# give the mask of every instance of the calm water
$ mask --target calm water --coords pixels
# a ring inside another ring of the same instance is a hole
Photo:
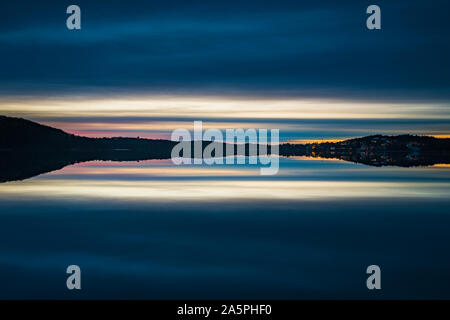
[[[260,176],[258,168],[253,166],[173,166],[170,161],[116,162],[93,162],[75,165],[27,180],[0,184],[0,298],[316,298],[450,298],[450,167],[442,166],[427,168],[375,168],[343,162],[301,159],[282,159],[280,173],[275,176]],[[82,290],[75,292],[66,289],[66,267],[73,263],[82,268]],[[375,292],[366,289],[366,267],[372,264],[380,265],[382,273],[382,290]]]

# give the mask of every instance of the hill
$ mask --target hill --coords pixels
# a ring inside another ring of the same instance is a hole
[[[17,151],[21,150],[32,151],[53,151],[64,150],[89,152],[98,151],[125,150],[142,153],[151,153],[152,156],[163,157],[170,156],[170,151],[175,143],[167,140],[159,140],[132,138],[124,138],[120,137],[114,138],[91,138],[79,136],[67,133],[62,130],[39,124],[25,119],[2,116],[0,116],[0,149],[4,151],[13,150]]]

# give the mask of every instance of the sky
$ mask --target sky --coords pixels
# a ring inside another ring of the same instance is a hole
[[[389,134],[411,133],[450,136],[450,55],[449,30],[450,4],[446,1],[403,0],[393,1],[139,1],[3,1],[0,7],[0,114],[23,117],[61,128],[69,132],[90,136],[137,136],[153,138],[168,138],[172,129],[191,128],[193,120],[204,120],[204,127],[227,128],[279,128],[282,140],[337,139],[378,133]],[[66,25],[66,7],[75,3],[81,7],[81,30],[67,30]],[[366,7],[376,3],[381,9],[381,30],[367,30],[366,25]]]

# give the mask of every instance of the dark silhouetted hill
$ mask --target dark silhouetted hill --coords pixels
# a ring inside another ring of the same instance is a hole
[[[30,121],[25,119],[0,116],[0,150],[52,151],[63,150],[91,152],[98,151],[125,150],[142,153],[158,157],[170,157],[170,152],[175,143],[168,140],[159,140],[132,138],[124,138],[120,137],[114,138],[91,138],[78,136],[64,132],[64,131]]]
[[[0,116],[0,148],[5,149],[51,148],[57,146],[69,145],[74,142],[79,140],[79,138],[73,135],[65,133],[64,131],[30,121],[25,119]]]

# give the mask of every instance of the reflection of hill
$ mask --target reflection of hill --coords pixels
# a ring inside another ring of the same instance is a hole
[[[0,183],[9,181],[22,180],[45,173],[61,169],[69,165],[77,163],[96,160],[111,161],[134,161],[158,159],[170,159],[172,148],[176,143],[171,141],[161,140],[150,140],[140,139],[143,147],[139,148],[128,144],[120,144],[121,148],[114,148],[117,144],[111,143],[111,148],[108,149],[104,144],[97,150],[88,148],[66,149],[61,149],[57,148],[53,151],[48,149],[40,150],[26,149],[0,150]],[[211,142],[203,142],[203,148],[212,143]],[[213,143],[224,148],[224,143]],[[248,154],[248,145],[246,148],[246,154]],[[195,148],[191,145],[192,150]]]
[[[134,161],[152,159],[165,159],[170,158],[170,151],[168,155],[160,153],[153,154],[150,152],[144,153],[129,151],[112,151],[88,152],[77,151],[57,152],[29,152],[25,151],[11,152],[0,152],[0,182],[22,180],[45,173],[61,169],[66,166],[81,162],[96,160],[123,161]]]
[[[38,124],[27,120],[0,116],[0,182],[22,180],[44,173],[60,169],[71,164],[93,160],[132,161],[152,159],[170,159],[172,148],[178,143],[166,140],[156,140],[133,138],[90,138],[71,135],[61,130]],[[280,156],[304,156],[343,160],[375,166],[382,166],[386,165],[408,167],[450,163],[450,139],[438,139],[431,137],[404,135],[400,136],[384,136],[379,135],[347,140],[335,143],[293,144],[281,144],[279,151]],[[212,142],[203,142],[203,148]],[[225,144],[214,142],[224,148]],[[249,149],[248,143],[246,147],[246,155]]]

